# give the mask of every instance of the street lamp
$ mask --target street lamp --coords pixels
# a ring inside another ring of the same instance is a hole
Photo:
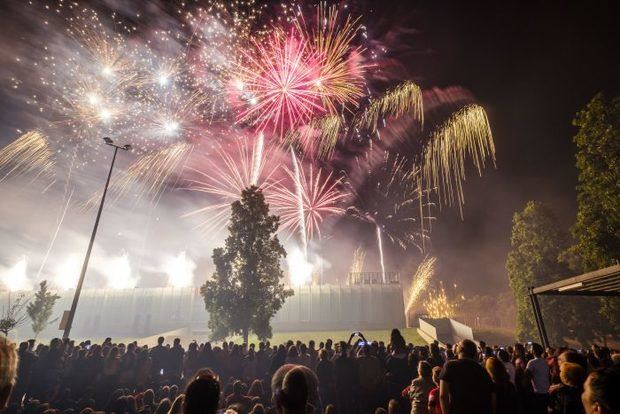
[[[106,145],[114,147],[114,152],[109,171],[98,211],[86,255],[81,270],[81,272],[74,296],[71,308],[63,319],[64,325],[64,329],[63,338],[69,338],[70,333],[76,310],[89,261],[97,231],[108,188],[118,150],[120,149],[126,151],[132,149],[131,145],[127,144],[122,146],[116,145],[112,139],[108,137],[104,137],[103,139]]]

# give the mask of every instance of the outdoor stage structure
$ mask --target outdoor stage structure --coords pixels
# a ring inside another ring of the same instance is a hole
[[[194,287],[182,288],[164,287],[160,288],[108,289],[86,289],[82,291],[72,330],[72,338],[145,338],[174,331],[182,332],[184,336],[203,340],[209,337],[207,325],[210,316],[207,312],[199,288]],[[295,294],[287,299],[284,305],[271,321],[274,332],[349,330],[368,330],[406,327],[403,294],[401,284],[394,277],[383,283],[370,275],[359,274],[350,285],[313,285],[294,288]],[[63,333],[58,328],[64,310],[69,309],[74,290],[57,292],[61,297],[55,305],[51,323],[39,337],[44,338],[60,337]],[[14,333],[22,341],[33,336],[29,320]],[[0,309],[7,304],[8,292],[0,292]]]

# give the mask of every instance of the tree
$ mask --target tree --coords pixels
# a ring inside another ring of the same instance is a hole
[[[28,300],[24,294],[20,294],[11,304],[11,294],[9,291],[9,298],[7,306],[2,308],[2,314],[0,318],[0,331],[5,335],[5,341],[8,336],[9,332],[19,327],[25,323],[27,316],[24,310],[28,302]]]
[[[27,305],[26,311],[32,322],[31,326],[36,338],[47,326],[51,317],[56,300],[61,297],[48,291],[47,282],[45,280],[40,283],[40,289],[35,293],[34,300]]]
[[[522,341],[534,339],[538,335],[528,293],[528,287],[544,284],[560,279],[565,275],[566,270],[558,261],[559,254],[567,247],[567,237],[558,225],[557,220],[552,210],[541,202],[529,201],[523,211],[514,214],[511,241],[512,250],[508,254],[506,265],[510,286],[515,297],[517,313],[516,330],[517,337]],[[541,308],[547,322],[549,339],[554,343],[560,343],[565,332],[567,314],[566,309],[562,309],[563,303],[555,298],[541,298]]]
[[[269,214],[269,210],[261,190],[253,186],[243,190],[240,201],[234,202],[231,207],[231,216],[228,228],[229,234],[224,247],[214,249],[212,257],[215,265],[215,271],[211,279],[201,287],[201,293],[210,316],[209,325],[213,339],[221,339],[233,334],[241,334],[246,343],[251,330],[262,340],[272,336],[270,320],[282,306],[286,298],[294,293],[279,282],[284,277],[279,261],[287,255],[276,234],[279,226],[279,217]]]
[[[588,104],[585,109],[579,112],[573,123],[579,129],[573,140],[577,146],[576,163],[579,172],[577,190],[577,221],[571,230],[576,243],[570,249],[567,256],[574,258],[573,263],[576,272],[588,272],[609,266],[620,261],[620,104],[620,96],[608,101],[600,92]],[[600,312],[617,331],[620,329],[620,299],[603,299]]]

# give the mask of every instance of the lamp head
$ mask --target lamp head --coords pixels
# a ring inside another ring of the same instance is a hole
[[[113,140],[112,139],[108,137],[104,137],[103,140],[104,140],[106,144],[111,145],[113,144]]]
[[[131,150],[132,148],[133,147],[129,144],[125,144],[123,147],[124,150]]]

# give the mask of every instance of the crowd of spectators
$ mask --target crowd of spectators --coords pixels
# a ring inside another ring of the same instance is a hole
[[[620,354],[598,346],[579,351],[562,347],[543,349],[538,343],[500,347],[464,340],[457,345],[441,347],[435,342],[426,347],[407,344],[399,331],[394,329],[389,344],[364,341],[305,343],[299,341],[276,345],[266,342],[239,345],[228,341],[220,344],[190,342],[185,350],[178,338],[168,345],[162,336],[152,348],[135,343],[115,343],[110,337],[100,344],[54,339],[47,345],[33,340],[16,345],[0,338],[0,409],[5,414],[201,414],[224,413],[250,414],[275,413],[335,413],[339,414],[366,413],[456,414],[469,413],[525,414],[620,413]]]

